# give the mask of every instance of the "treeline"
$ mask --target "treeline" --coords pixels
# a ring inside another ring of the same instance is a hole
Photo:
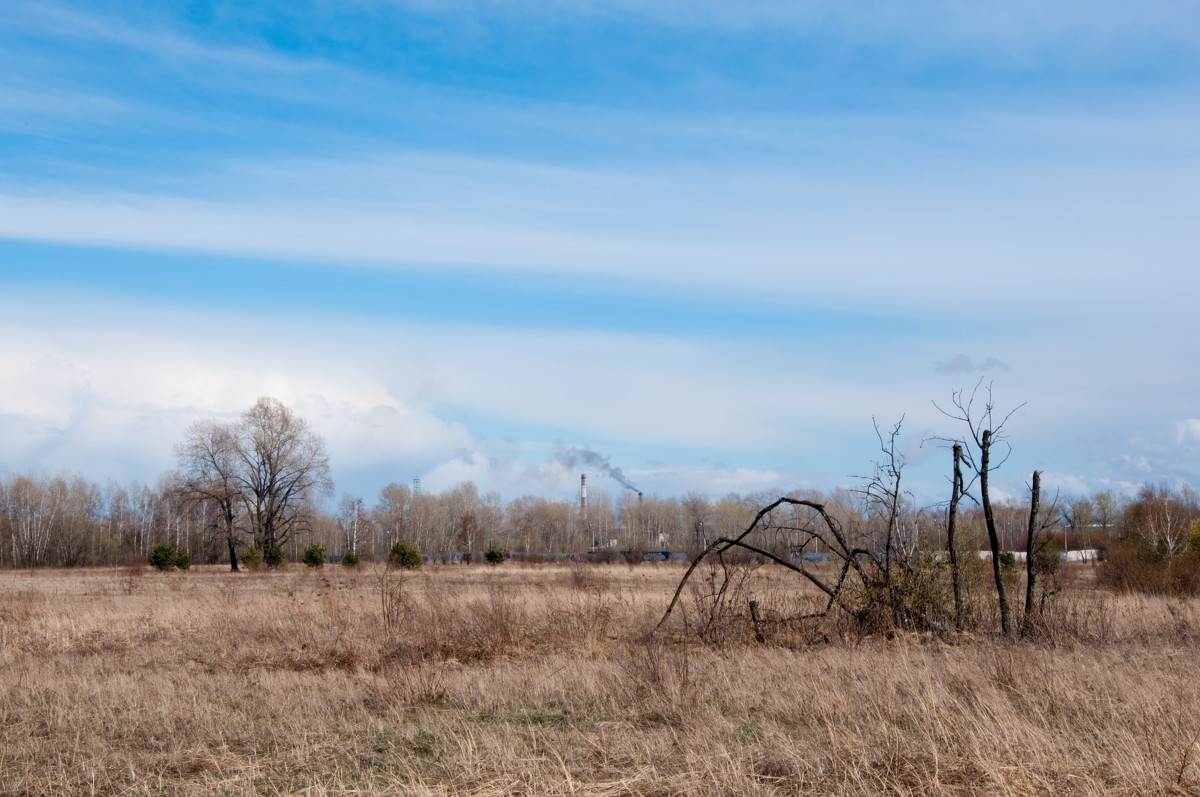
[[[380,561],[399,543],[455,561],[470,560],[489,547],[518,552],[528,559],[597,550],[620,551],[635,562],[643,551],[703,552],[716,542],[755,533],[741,549],[780,562],[829,554],[860,575],[863,589],[897,594],[896,573],[912,575],[948,556],[961,618],[959,555],[987,551],[1005,633],[1010,630],[1007,576],[1000,565],[1025,558],[1027,619],[1039,574],[1049,574],[1061,549],[1094,549],[1108,560],[1102,575],[1116,589],[1200,592],[1200,513],[1195,492],[1188,487],[1146,486],[1132,499],[1110,492],[1068,499],[1043,494],[1037,470],[1025,500],[996,501],[989,493],[989,477],[1007,458],[1006,417],[993,412],[991,386],[980,383],[971,393],[955,392],[947,416],[963,426],[965,435],[941,439],[952,450],[952,488],[945,505],[920,508],[900,486],[904,460],[896,445],[903,417],[887,435],[876,425],[881,457],[871,476],[852,489],[779,495],[650,497],[626,489],[613,496],[593,490],[589,505],[528,495],[505,504],[497,493],[481,494],[467,482],[439,494],[422,493],[398,482],[386,486],[371,506],[360,496],[344,495],[333,513],[320,500],[334,493],[325,443],[304,420],[276,399],[263,396],[235,420],[202,419],[192,424],[175,450],[179,466],[155,485],[99,486],[81,477],[6,476],[0,484],[0,567],[99,566],[145,561],[155,546],[165,543],[197,563],[226,563],[235,570],[243,553],[263,562],[296,561],[314,543],[336,558],[352,552],[359,560]],[[773,502],[782,509],[787,502],[819,514],[818,525],[795,519],[774,524],[759,512]],[[867,574],[858,564],[864,557],[878,573]]]
[[[696,551],[745,529],[759,508],[779,496],[761,493],[713,498],[693,491],[682,497],[639,496],[626,490],[614,496],[593,487],[586,510],[576,501],[524,496],[505,503],[497,492],[482,493],[469,481],[437,494],[415,492],[408,484],[390,483],[369,505],[362,497],[344,494],[333,512],[306,503],[283,547],[288,558],[296,562],[306,545],[317,541],[335,558],[351,551],[366,561],[383,560],[396,542],[404,542],[427,554],[474,554],[494,545],[509,551],[545,556],[612,548],[622,551]],[[196,495],[179,475],[171,472],[154,484],[98,484],[77,476],[18,475],[0,478],[0,564],[9,567],[113,566],[146,556],[159,543],[169,543],[199,563],[230,563],[221,510],[214,499]],[[1200,551],[1197,494],[1187,487],[1147,486],[1133,499],[1109,491],[1070,499],[1043,497],[1043,506],[1054,506],[1043,536],[1055,550],[1094,548],[1114,558],[1147,564],[1179,562]],[[859,546],[882,551],[886,525],[863,490],[841,489],[829,492],[805,491],[789,495],[823,504]],[[905,501],[896,524],[898,546],[935,551],[945,546],[946,508],[919,508]],[[992,505],[1002,550],[1022,550],[1027,531],[1030,502],[1009,500]],[[961,548],[965,551],[986,550],[981,509],[973,506],[960,509]],[[238,550],[254,545],[244,508],[236,508],[234,525]]]

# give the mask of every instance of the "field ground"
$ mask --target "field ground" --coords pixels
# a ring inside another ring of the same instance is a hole
[[[729,794],[1136,795],[1200,793],[1200,605],[1193,601],[1109,595],[1080,583],[1056,605],[1060,631],[1033,642],[910,634],[855,639],[832,626],[787,634],[773,631],[764,646],[747,633],[729,633],[718,643],[651,641],[646,635],[663,611],[683,568],[672,565],[542,567],[447,567],[406,574],[330,567],[235,575],[206,567],[179,574],[129,570],[3,572],[0,576],[0,794],[530,794],[725,795]],[[746,588],[769,609],[797,600],[791,579],[760,572]]]

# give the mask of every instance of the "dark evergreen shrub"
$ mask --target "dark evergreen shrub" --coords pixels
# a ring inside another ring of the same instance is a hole
[[[175,568],[177,555],[173,546],[167,543],[161,543],[153,548],[148,558],[151,565],[161,571],[167,571]]]
[[[283,550],[281,546],[277,544],[272,544],[267,550],[264,559],[264,563],[269,567],[273,569],[279,568],[287,561]]]
[[[241,555],[241,563],[248,569],[252,571],[257,570],[263,561],[260,553],[257,548],[252,546],[244,551]]]
[[[315,542],[306,547],[302,556],[302,562],[310,568],[316,568],[323,567],[326,557],[326,548]]]
[[[416,569],[420,567],[422,560],[419,551],[414,547],[409,546],[402,542],[397,542],[393,547],[389,555],[389,562],[392,566],[408,569]]]

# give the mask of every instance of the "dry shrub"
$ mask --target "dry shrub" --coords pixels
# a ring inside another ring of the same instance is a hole
[[[640,718],[681,726],[693,715],[699,684],[691,662],[690,651],[686,644],[666,642],[655,636],[648,635],[641,639],[626,642],[618,659],[620,668],[618,677],[612,678],[612,688],[639,710]]]
[[[402,702],[411,705],[439,703],[445,699],[447,693],[448,671],[439,663],[432,663],[419,662],[408,666],[389,667],[382,669],[389,687],[389,692]]]
[[[132,556],[127,558],[122,570],[121,586],[126,595],[131,595],[139,589],[146,571],[148,563],[144,557],[138,556]]]
[[[581,591],[603,591],[609,588],[611,579],[606,568],[602,568],[597,565],[573,560],[567,567],[561,579],[565,585]]]
[[[405,591],[402,586],[389,586],[393,593],[384,596],[385,620],[391,630],[383,646],[381,657],[384,662],[403,664],[423,664],[433,662],[485,662],[513,651],[520,643],[527,620],[521,607],[497,585],[491,585],[484,595],[462,595],[424,577],[421,591]]]
[[[691,608],[683,613],[684,624],[691,626],[700,639],[710,643],[721,644],[745,641],[752,632],[748,623],[749,603],[752,597],[751,578],[760,565],[752,558],[739,550],[710,557],[699,565],[688,585]]]
[[[1114,625],[1115,603],[1111,595],[1103,593],[1070,592],[1051,596],[1043,595],[1040,609],[1031,619],[1030,625],[1024,630],[1024,636],[1058,646],[1079,644],[1104,645],[1113,641],[1115,637]]]
[[[606,640],[617,632],[626,630],[614,628],[613,622],[618,602],[608,588],[608,576],[602,575],[590,581],[590,587],[572,586],[567,594],[544,597],[546,608],[541,621],[530,636],[544,644],[564,648],[589,647]]]

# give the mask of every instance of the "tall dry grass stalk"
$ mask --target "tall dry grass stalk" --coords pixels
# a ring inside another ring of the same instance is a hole
[[[1200,615],[1196,601],[1108,595],[1081,584],[1052,605],[1036,642],[905,634],[864,638],[830,623],[791,628],[779,618],[809,599],[788,579],[756,572],[744,587],[770,612],[766,645],[733,623],[707,645],[678,632],[706,606],[701,592],[693,596],[691,614],[667,633],[649,637],[681,572],[678,567],[505,567],[401,572],[335,569],[233,575],[200,567],[187,574],[82,571],[0,573],[0,793],[7,794],[907,794],[1194,794],[1200,791],[1200,672],[1195,665]]]

